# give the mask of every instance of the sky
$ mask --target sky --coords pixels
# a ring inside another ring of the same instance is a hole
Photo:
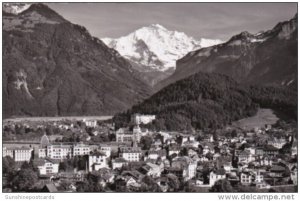
[[[65,18],[73,23],[79,24],[86,27],[92,35],[101,38],[107,37],[112,38],[116,38],[127,35],[132,32],[142,27],[154,24],[159,24],[170,30],[174,30],[182,32],[197,39],[204,38],[227,40],[234,35],[244,31],[255,33],[273,28],[278,22],[291,19],[297,12],[297,3],[50,3],[47,5],[56,11]]]

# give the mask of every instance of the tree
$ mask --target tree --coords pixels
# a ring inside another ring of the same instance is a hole
[[[46,134],[49,135],[53,135],[54,134],[53,129],[53,127],[49,125],[46,127]]]
[[[291,152],[292,144],[291,143],[287,143],[283,145],[283,146],[279,151],[280,154],[290,154]]]
[[[140,139],[140,144],[143,150],[149,150],[151,146],[153,140],[152,137],[148,136],[142,136],[141,141]]]
[[[180,151],[179,155],[182,156],[187,156],[188,155],[188,151],[186,147],[183,147]]]
[[[34,188],[35,185],[38,180],[38,177],[37,172],[35,172],[32,168],[28,167],[29,168],[21,168],[12,179],[12,184],[13,190],[20,191],[29,191]]]
[[[209,191],[212,192],[232,192],[234,191],[229,181],[225,179],[221,179],[223,180],[219,180],[215,182],[214,187],[213,185]]]
[[[14,169],[16,165],[14,160],[9,156],[5,156],[7,157],[3,157],[2,162],[3,170],[3,174],[10,174]]]
[[[170,188],[171,191],[177,192],[180,186],[180,182],[176,175],[172,174],[168,174],[167,176],[168,180],[168,184]]]
[[[142,191],[147,192],[160,192],[160,189],[158,185],[154,180],[153,178],[149,176],[145,176],[142,180],[143,183],[144,181],[145,186],[144,184],[143,189]]]

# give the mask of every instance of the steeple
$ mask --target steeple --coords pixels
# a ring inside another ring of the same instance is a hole
[[[133,148],[137,148],[138,147],[137,144],[137,136],[135,132],[133,132],[133,146],[132,144]]]
[[[45,148],[50,145],[50,143],[49,139],[46,134],[45,132],[41,139],[40,144],[41,148]]]

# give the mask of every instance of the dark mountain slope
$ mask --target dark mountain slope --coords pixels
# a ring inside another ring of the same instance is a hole
[[[67,115],[107,115],[127,109],[133,104],[147,97],[151,92],[150,88],[136,77],[136,73],[128,61],[123,58],[114,50],[107,47],[103,42],[96,38],[92,37],[84,27],[70,23],[46,6],[42,4],[34,4],[29,8],[18,15],[6,14],[4,12],[3,19],[3,111],[5,117],[16,115],[44,116]]]
[[[230,76],[239,82],[251,84],[283,86],[287,86],[291,87],[297,85],[297,71],[298,60],[297,56],[298,48],[298,39],[297,34],[298,30],[297,25],[298,22],[297,15],[289,21],[280,23],[271,30],[253,35],[247,32],[243,32],[240,34],[232,37],[228,42],[211,47],[205,48],[191,52],[181,59],[177,61],[175,73],[171,76],[156,86],[159,89],[171,83],[189,76],[198,72],[220,73]]]

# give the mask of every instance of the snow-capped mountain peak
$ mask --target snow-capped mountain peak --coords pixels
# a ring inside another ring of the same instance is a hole
[[[201,39],[197,40],[192,37],[186,35],[185,33],[176,31],[171,31],[159,24],[152,24],[149,26],[143,27],[131,33],[126,36],[121,37],[117,39],[105,38],[102,39],[108,46],[117,50],[121,55],[134,62],[143,66],[145,66],[150,70],[166,71],[170,69],[175,69],[176,60],[181,58],[189,52],[200,48],[218,44],[222,42],[221,40]]]
[[[26,10],[30,7],[31,4],[23,3],[3,3],[2,9],[7,13],[11,13],[12,14],[17,15],[22,12]]]

